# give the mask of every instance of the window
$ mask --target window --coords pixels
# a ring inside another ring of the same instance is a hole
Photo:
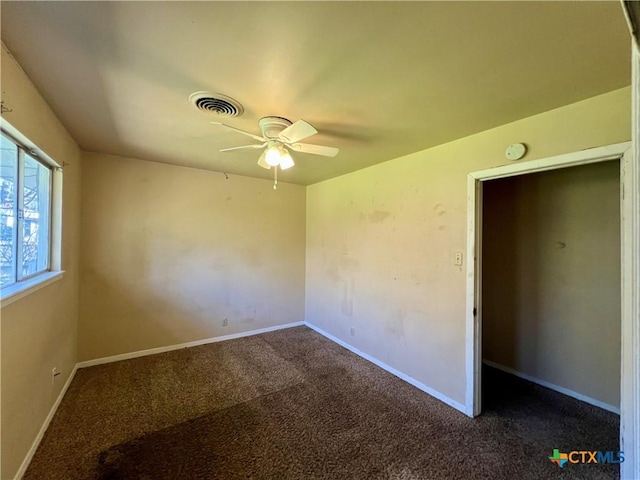
[[[37,159],[9,136],[1,134],[0,180],[0,286],[3,288],[28,279],[36,275],[50,270],[51,250],[51,227],[52,183],[53,173],[51,167]]]

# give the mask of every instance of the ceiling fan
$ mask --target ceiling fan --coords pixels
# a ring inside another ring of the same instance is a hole
[[[287,119],[275,116],[268,116],[258,120],[262,136],[256,135],[219,122],[210,122],[214,124],[219,125],[252,138],[260,143],[222,149],[219,151],[224,152],[253,149],[264,149],[258,160],[258,165],[266,169],[275,168],[275,177],[274,190],[277,185],[277,174],[278,166],[283,170],[293,167],[294,162],[289,151],[299,152],[330,157],[334,157],[340,152],[337,148],[299,142],[318,133],[314,127],[303,120],[293,123]]]

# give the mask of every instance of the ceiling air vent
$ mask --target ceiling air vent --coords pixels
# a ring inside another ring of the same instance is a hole
[[[189,96],[189,101],[199,110],[206,113],[213,113],[224,116],[234,117],[242,115],[244,111],[242,105],[234,99],[221,94],[208,92],[196,92]]]

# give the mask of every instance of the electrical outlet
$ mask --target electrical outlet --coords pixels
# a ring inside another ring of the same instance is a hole
[[[53,367],[51,371],[51,380],[52,384],[54,384],[57,376],[61,373],[57,371],[57,367]]]
[[[463,262],[463,252],[455,252],[454,255],[453,262],[455,266],[462,266]]]
[[[224,327],[228,326],[228,318],[226,317],[224,318],[223,318],[222,322],[222,326]]]
[[[355,327],[351,327],[350,330],[350,334],[351,336],[355,336],[356,332],[356,331]]]

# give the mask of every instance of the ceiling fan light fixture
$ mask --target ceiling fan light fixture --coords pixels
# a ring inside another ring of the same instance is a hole
[[[281,152],[277,146],[269,146],[266,151],[265,160],[267,164],[274,167],[279,165],[281,160]]]
[[[291,156],[287,151],[283,149],[284,150],[280,158],[280,169],[285,170],[294,166],[294,162]]]
[[[270,169],[271,167],[266,161],[266,149],[261,155],[258,160],[258,165],[266,169]]]
[[[298,142],[318,133],[314,127],[302,119],[294,123],[282,117],[268,116],[260,119],[259,124],[263,136],[257,135],[217,121],[211,123],[252,138],[260,143],[222,149],[219,151],[224,152],[265,148],[257,161],[258,165],[266,169],[274,168],[274,189],[277,185],[277,175],[278,165],[283,171],[296,165],[288,150],[293,149],[300,152],[329,157],[335,157],[339,151],[337,148]]]

